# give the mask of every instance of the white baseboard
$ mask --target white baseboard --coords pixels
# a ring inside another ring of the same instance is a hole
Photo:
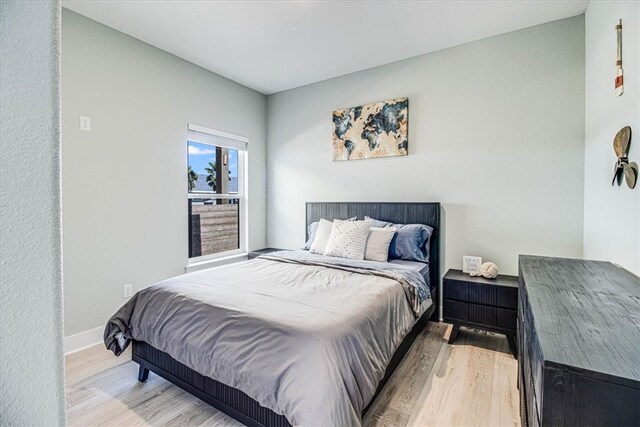
[[[103,340],[104,327],[98,327],[83,332],[65,337],[64,342],[64,347],[65,355],[67,355],[101,343]]]

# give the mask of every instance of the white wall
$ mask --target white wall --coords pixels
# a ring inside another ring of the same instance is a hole
[[[640,276],[640,184],[633,190],[629,189],[624,182],[620,187],[611,185],[613,170],[616,159],[612,146],[613,139],[619,129],[627,125],[632,127],[632,135],[629,159],[640,164],[640,3],[629,1],[591,1],[586,12],[585,25],[586,66],[585,75],[586,94],[585,109],[585,157],[584,258],[608,260],[615,262]],[[614,96],[614,84],[616,53],[616,33],[613,29],[619,19],[623,19],[623,62],[625,89],[621,97]]]
[[[62,293],[60,217],[60,144],[59,87],[60,5],[58,1],[25,2],[21,1],[1,1],[0,7],[0,219],[2,229],[0,243],[0,425],[65,425],[62,336]]]
[[[517,274],[517,254],[539,254],[575,257],[582,256],[584,149],[584,16],[577,16],[391,64],[269,96],[267,169],[268,173],[268,244],[277,247],[301,247],[304,239],[304,201],[439,201],[443,203],[444,222],[443,226],[445,268],[461,268],[463,254],[479,255],[498,264],[502,273]],[[332,110],[401,96],[409,96],[409,156],[335,163],[331,161]]]
[[[62,41],[63,209],[64,213],[65,329],[67,337],[87,330],[95,331],[86,339],[97,340],[107,320],[124,302],[122,284],[133,283],[135,291],[168,277],[183,273],[188,259],[187,240],[186,123],[193,123],[249,137],[249,221],[250,249],[265,246],[266,174],[265,170],[266,100],[265,96],[121,33],[67,10],[63,10]],[[79,131],[80,115],[91,117],[92,132]]]

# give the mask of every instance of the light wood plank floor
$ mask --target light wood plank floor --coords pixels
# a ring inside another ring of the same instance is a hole
[[[462,328],[456,343],[450,346],[447,342],[451,327],[441,323],[430,323],[420,335],[365,417],[364,425],[368,427],[379,426],[519,426],[518,392],[516,388],[517,362],[509,352],[505,336],[487,334]],[[68,424],[72,426],[139,426],[143,425],[164,426],[241,426],[239,423],[152,373],[146,383],[137,382],[137,364],[131,361],[129,352],[117,358],[101,346],[95,346],[66,357],[67,405]]]

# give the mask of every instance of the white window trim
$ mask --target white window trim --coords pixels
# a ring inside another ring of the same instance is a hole
[[[193,124],[188,124],[188,129],[195,132],[202,133],[214,136],[219,136],[225,138],[247,143],[249,142],[249,139],[246,137],[225,132],[212,129],[206,127]]]
[[[248,151],[248,138],[238,135],[211,129],[201,126],[190,124],[188,126],[188,140],[199,143],[213,145],[220,147],[228,148],[245,151]]]
[[[248,138],[188,123],[188,130],[186,142],[190,141],[238,150],[238,192],[224,194],[201,192],[187,192],[187,200],[195,198],[224,199],[240,199],[239,220],[239,249],[189,258],[185,271],[187,272],[202,268],[207,268],[206,263],[212,266],[226,264],[228,260],[232,260],[246,256],[248,252],[248,195]],[[208,140],[207,135],[217,136],[240,142],[236,145],[231,141],[221,142],[217,140]],[[199,133],[195,138],[193,132]],[[188,166],[188,153],[187,155],[187,168]]]
[[[247,253],[242,253],[238,254],[234,254],[223,257],[213,259],[205,260],[198,262],[190,262],[185,268],[185,273],[189,273],[200,270],[215,267],[243,261],[248,259],[247,257]]]

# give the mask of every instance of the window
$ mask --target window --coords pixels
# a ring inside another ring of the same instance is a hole
[[[189,124],[187,145],[188,155],[187,182],[188,190],[189,258],[191,263],[227,255],[246,252],[246,213],[247,209],[245,185],[245,169],[248,142],[246,138]]]

